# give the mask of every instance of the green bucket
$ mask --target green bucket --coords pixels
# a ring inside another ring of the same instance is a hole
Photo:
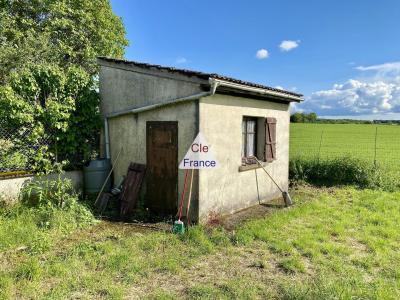
[[[184,223],[182,221],[178,220],[176,221],[175,221],[172,229],[173,233],[178,234],[184,234],[185,230]]]

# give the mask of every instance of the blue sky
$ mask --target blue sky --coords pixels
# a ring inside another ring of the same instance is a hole
[[[296,106],[296,110],[315,111],[320,115],[333,116],[354,116],[360,118],[400,118],[400,0],[371,0],[325,1],[306,0],[302,1],[208,1],[172,0],[166,1],[112,0],[113,11],[123,19],[130,44],[126,51],[127,59],[216,73],[295,91],[305,95],[306,102]]]

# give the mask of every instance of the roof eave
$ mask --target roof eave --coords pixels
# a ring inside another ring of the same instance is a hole
[[[233,90],[237,90],[245,93],[254,94],[265,97],[270,97],[279,99],[288,102],[301,102],[304,100],[302,96],[298,96],[286,93],[287,92],[281,92],[274,90],[272,90],[256,87],[235,83],[228,81],[223,80],[214,78],[210,78],[210,82],[214,82],[217,90],[220,87],[224,87],[229,88]]]

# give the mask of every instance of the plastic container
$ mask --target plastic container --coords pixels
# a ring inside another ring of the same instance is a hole
[[[111,163],[110,159],[98,159],[91,161],[86,167],[85,165],[83,169],[85,193],[88,194],[99,193],[111,169]],[[105,186],[104,191],[108,192],[111,188],[111,175]]]
[[[185,227],[183,222],[179,220],[175,221],[172,229],[173,233],[178,234],[184,234],[185,232]]]

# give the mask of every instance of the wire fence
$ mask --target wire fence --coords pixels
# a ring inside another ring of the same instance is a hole
[[[301,157],[320,160],[341,157],[353,157],[367,161],[394,170],[400,171],[400,126],[396,125],[380,125],[358,124],[291,124],[290,151],[291,158]]]
[[[9,126],[0,120],[0,176],[12,175],[22,173],[31,173],[33,170],[36,157],[37,158],[40,151],[46,151],[53,143],[51,135],[46,134],[46,136],[37,138],[33,130],[33,126],[27,126],[18,128],[14,128]]]

